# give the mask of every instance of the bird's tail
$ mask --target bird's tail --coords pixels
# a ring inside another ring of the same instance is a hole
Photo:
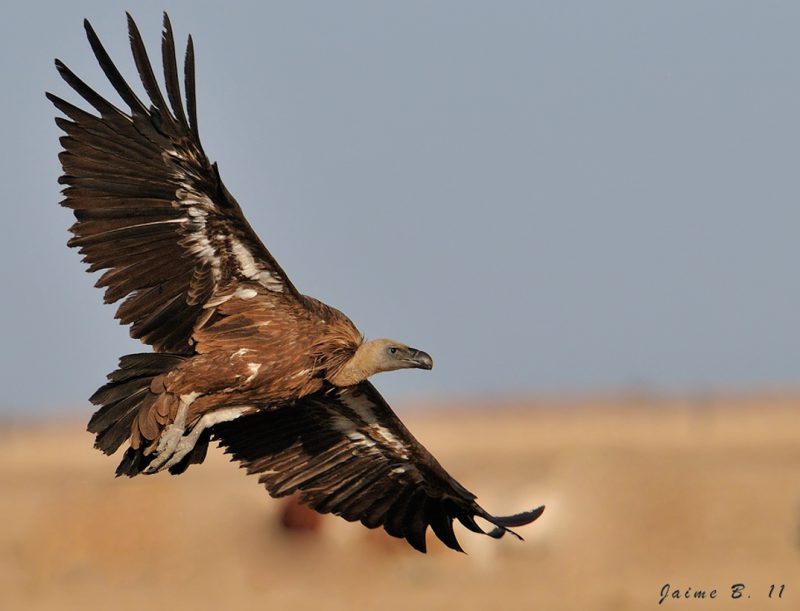
[[[163,353],[142,353],[128,355],[121,357],[118,369],[108,375],[108,382],[94,393],[90,400],[95,405],[100,406],[88,423],[88,431],[96,434],[95,447],[107,454],[113,454],[130,435],[133,422],[140,410],[149,408],[158,396],[150,390],[151,382],[156,376],[168,372],[184,360],[183,356]],[[122,468],[128,457],[129,450],[120,466]],[[128,475],[139,473],[139,468],[133,473],[123,471]]]

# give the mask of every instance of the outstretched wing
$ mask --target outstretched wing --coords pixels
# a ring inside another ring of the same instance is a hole
[[[184,69],[186,108],[182,104],[172,28],[165,13],[162,41],[163,68],[167,99],[162,94],[135,23],[128,14],[129,35],[134,60],[150,103],[149,107],[139,99],[115,67],[88,21],[83,21],[91,47],[107,78],[130,110],[125,112],[106,101],[57,59],[56,66],[63,79],[100,114],[91,114],[48,92],[47,96],[68,119],[58,117],[55,122],[67,134],[61,138],[64,193],[63,205],[74,210],[77,221],[71,228],[70,246],[78,247],[91,271],[105,269],[96,286],[106,287],[105,300],[108,304],[126,298],[115,314],[122,324],[132,324],[130,335],[154,346],[157,351],[191,352],[193,330],[212,315],[214,306],[239,289],[248,297],[260,292],[275,299],[303,299],[249,225],[240,208],[221,182],[216,165],[209,162],[199,140],[196,112],[193,45],[189,36]]]
[[[337,514],[349,521],[360,521],[369,528],[383,526],[390,535],[406,539],[416,550],[426,552],[425,534],[428,527],[450,548],[461,551],[452,526],[455,518],[470,530],[499,538],[512,527],[528,524],[540,516],[545,507],[507,517],[492,516],[475,502],[475,496],[453,479],[405,427],[370,382],[364,382],[354,387],[330,388],[281,408],[263,411],[215,426],[211,433],[250,474],[256,474],[274,498],[300,491],[300,500],[319,512]],[[475,521],[477,515],[496,527],[486,534]]]

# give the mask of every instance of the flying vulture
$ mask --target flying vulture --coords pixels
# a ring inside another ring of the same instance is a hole
[[[131,50],[147,99],[139,98],[116,68],[88,21],[83,21],[88,39],[102,70],[128,109],[123,110],[106,100],[57,59],[54,64],[65,82],[95,110],[90,113],[48,92],[47,96],[64,116],[55,119],[62,131],[63,205],[74,211],[69,246],[78,248],[90,272],[105,270],[97,282],[108,304],[122,300],[115,316],[153,352],[126,355],[90,401],[98,407],[87,427],[96,436],[95,447],[110,455],[127,443],[116,475],[152,474],[166,469],[175,475],[204,460],[209,442],[216,440],[276,497],[299,493],[300,500],[321,513],[329,512],[372,528],[380,526],[424,553],[428,526],[449,547],[460,550],[452,525],[455,518],[470,530],[497,538],[540,517],[544,507],[506,517],[493,516],[476,503],[475,496],[453,479],[405,427],[368,379],[375,373],[406,368],[432,369],[430,355],[391,339],[365,340],[354,324],[338,310],[300,293],[254,232],[200,143],[195,96],[195,64],[192,38],[188,38],[183,75],[185,107],[182,100],[172,27],[165,13],[162,36],[162,58],[166,96],[159,86],[136,23],[127,15]],[[475,516],[493,525],[487,533],[476,523]]]

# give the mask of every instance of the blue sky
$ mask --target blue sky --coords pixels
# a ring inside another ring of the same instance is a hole
[[[369,337],[389,336],[431,352],[435,370],[384,373],[375,380],[389,397],[506,392],[552,392],[649,386],[675,391],[797,387],[800,368],[800,188],[800,4],[793,2],[410,2],[269,2],[235,3],[145,2],[132,11],[154,55],[158,48],[162,9],[167,8],[179,39],[192,32],[197,53],[199,122],[205,148],[261,237],[301,290],[344,310]],[[52,66],[56,56],[105,94],[113,95],[92,57],[80,23],[88,16],[123,73],[133,80],[122,2],[84,1],[59,4],[33,3],[6,8],[0,25],[3,195],[2,337],[0,409],[44,409],[82,405],[122,354],[144,350],[117,324],[76,253],[65,246],[71,214],[58,206],[58,133],[45,89],[76,101]]]

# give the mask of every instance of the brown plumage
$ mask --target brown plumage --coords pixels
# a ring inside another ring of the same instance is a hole
[[[108,102],[56,59],[59,74],[98,114],[91,114],[48,92],[47,96],[66,117],[55,119],[62,131],[63,204],[76,214],[69,245],[79,248],[90,271],[105,270],[98,281],[108,304],[123,299],[115,317],[130,327],[131,336],[153,347],[154,352],[121,357],[119,367],[90,399],[100,407],[88,423],[97,447],[110,455],[129,442],[116,473],[130,476],[164,470],[177,473],[204,459],[209,441],[215,438],[277,497],[295,493],[312,508],[383,528],[424,551],[428,525],[449,546],[460,550],[452,531],[453,518],[479,533],[475,515],[495,525],[488,534],[497,537],[540,516],[542,508],[507,518],[493,517],[474,502],[475,497],[455,481],[406,429],[367,379],[375,373],[410,367],[431,369],[429,355],[389,339],[367,341],[343,313],[299,292],[251,228],[200,144],[196,113],[193,45],[189,37],[184,67],[185,109],[182,102],[172,29],[165,14],[162,51],[166,98],[160,89],[135,22],[128,16],[131,49],[149,102],[143,102],[127,84],[110,59],[88,21],[84,22],[89,42],[105,74],[129,109],[126,113]]]

